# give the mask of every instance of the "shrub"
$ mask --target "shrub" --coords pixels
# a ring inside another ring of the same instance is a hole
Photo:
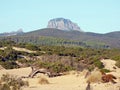
[[[8,75],[10,74],[6,74],[1,77],[2,82],[5,82],[1,85],[1,89],[0,90],[10,90],[11,87],[12,89],[13,90],[21,90],[21,87],[26,86],[28,86],[28,82],[26,81],[21,80],[23,79],[17,78],[16,76]]]
[[[1,79],[0,81],[0,85],[2,83]]]
[[[72,70],[70,66],[66,66],[61,63],[54,63],[51,68],[52,68],[53,71],[57,73],[62,72],[63,72],[67,71]]]
[[[17,60],[17,51],[13,50],[12,47],[8,46],[10,47],[8,47],[4,50],[3,55],[5,59],[5,61],[8,60]]]
[[[71,66],[62,64],[61,62],[37,62],[36,65],[37,65],[41,68],[46,68],[53,72],[58,73],[68,71],[73,70],[73,68]]]
[[[113,60],[119,61],[120,60],[120,56],[119,55],[117,56],[112,57]]]
[[[0,90],[11,90],[9,85],[8,84],[4,84],[0,86]]]
[[[116,61],[116,64],[115,64],[119,69],[120,67],[120,60]]]
[[[39,82],[37,83],[42,84],[49,84],[49,81],[44,77],[40,77]]]
[[[107,69],[101,69],[101,71],[107,73],[111,71]]]
[[[28,44],[24,47],[31,50],[39,50],[39,49],[36,45],[30,44]]]
[[[104,66],[103,63],[99,60],[98,60],[94,62],[94,65],[100,69],[105,67]]]
[[[100,82],[101,80],[102,75],[101,72],[97,71],[93,71],[89,77],[88,76],[87,82],[94,83]]]
[[[6,62],[1,62],[0,64],[6,69],[8,69],[19,68],[19,67],[15,61],[4,61]]]
[[[91,64],[88,68],[89,72],[90,71],[94,70],[95,67],[92,65]]]

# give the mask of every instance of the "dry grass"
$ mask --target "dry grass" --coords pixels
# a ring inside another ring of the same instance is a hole
[[[101,78],[102,76],[101,72],[97,71],[93,71],[89,77],[87,78],[87,82],[94,83],[101,82],[102,81]]]
[[[88,71],[89,70],[84,69],[86,70],[84,70],[81,72],[81,76],[85,76]]]
[[[2,80],[0,80],[0,85],[2,82]]]
[[[44,77],[40,77],[39,82],[37,83],[42,84],[49,84],[49,83],[48,79]]]

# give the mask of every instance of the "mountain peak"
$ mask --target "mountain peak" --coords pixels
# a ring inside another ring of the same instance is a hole
[[[18,29],[17,31],[8,32],[0,33],[0,36],[10,36],[19,35],[24,33],[22,29]]]
[[[76,30],[81,31],[79,26],[75,23],[68,19],[60,18],[54,18],[56,19],[51,19],[48,23],[47,29],[48,28],[54,28],[62,30],[68,30],[66,31]]]

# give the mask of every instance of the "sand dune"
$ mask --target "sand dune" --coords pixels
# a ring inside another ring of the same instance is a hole
[[[39,82],[39,78],[36,77],[36,78],[27,78],[25,80],[27,80],[29,82],[29,87],[24,87],[23,90],[86,90],[87,83],[86,82],[87,79],[85,79],[85,73],[86,73],[86,71],[80,72],[79,73],[78,72],[75,72],[75,71],[71,73],[69,73],[70,74],[64,75],[64,76],[59,76],[59,77],[49,78],[50,77],[44,76],[44,75],[41,75],[41,77],[43,77],[46,78],[49,81],[49,84],[43,84],[43,85],[41,85],[38,83]],[[118,82],[116,84],[113,84],[110,82],[109,83],[101,83],[100,81],[99,83],[93,83],[91,85],[92,90],[120,90],[120,69],[119,68],[116,68],[115,70],[113,68],[110,68],[114,66],[115,62],[113,60],[108,60],[106,61],[106,60],[102,60],[102,61],[106,65],[105,68],[107,68],[108,69],[109,68],[110,70],[114,70],[112,72],[109,72],[113,74],[117,77],[117,80],[116,81]],[[13,75],[17,75],[17,76],[26,76],[29,75],[30,72],[31,72],[31,68],[29,67],[28,68],[12,69],[12,70],[0,70],[0,76],[2,76],[2,74],[5,74],[8,73]],[[112,66],[111,64],[113,64]],[[114,65],[113,62],[114,62]]]

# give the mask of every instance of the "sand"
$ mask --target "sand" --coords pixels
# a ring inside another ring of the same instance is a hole
[[[75,71],[72,72],[66,75],[52,78],[47,77],[47,76],[42,75],[40,76],[46,78],[49,82],[49,84],[44,84],[42,85],[38,83],[40,78],[39,77],[33,78],[27,78],[23,80],[27,80],[29,83],[29,87],[24,87],[23,90],[86,90],[87,83],[86,82],[85,75],[86,71],[80,72],[79,73]],[[105,68],[113,70],[111,73],[117,77],[117,83],[115,84],[110,83],[112,82],[106,83],[92,83],[91,86],[92,90],[120,90],[120,68],[116,68],[115,70],[112,68],[110,67],[113,67],[115,63],[113,64],[114,61],[112,60],[102,60],[102,62],[106,65]],[[25,76],[29,75],[30,71],[31,73],[31,68],[29,67],[25,68],[16,69],[6,70],[0,70],[0,76],[2,76],[2,74],[8,73],[14,75],[21,76]]]
[[[36,53],[36,51],[29,50],[25,48],[13,47],[13,49],[17,51],[21,51],[31,53]]]

